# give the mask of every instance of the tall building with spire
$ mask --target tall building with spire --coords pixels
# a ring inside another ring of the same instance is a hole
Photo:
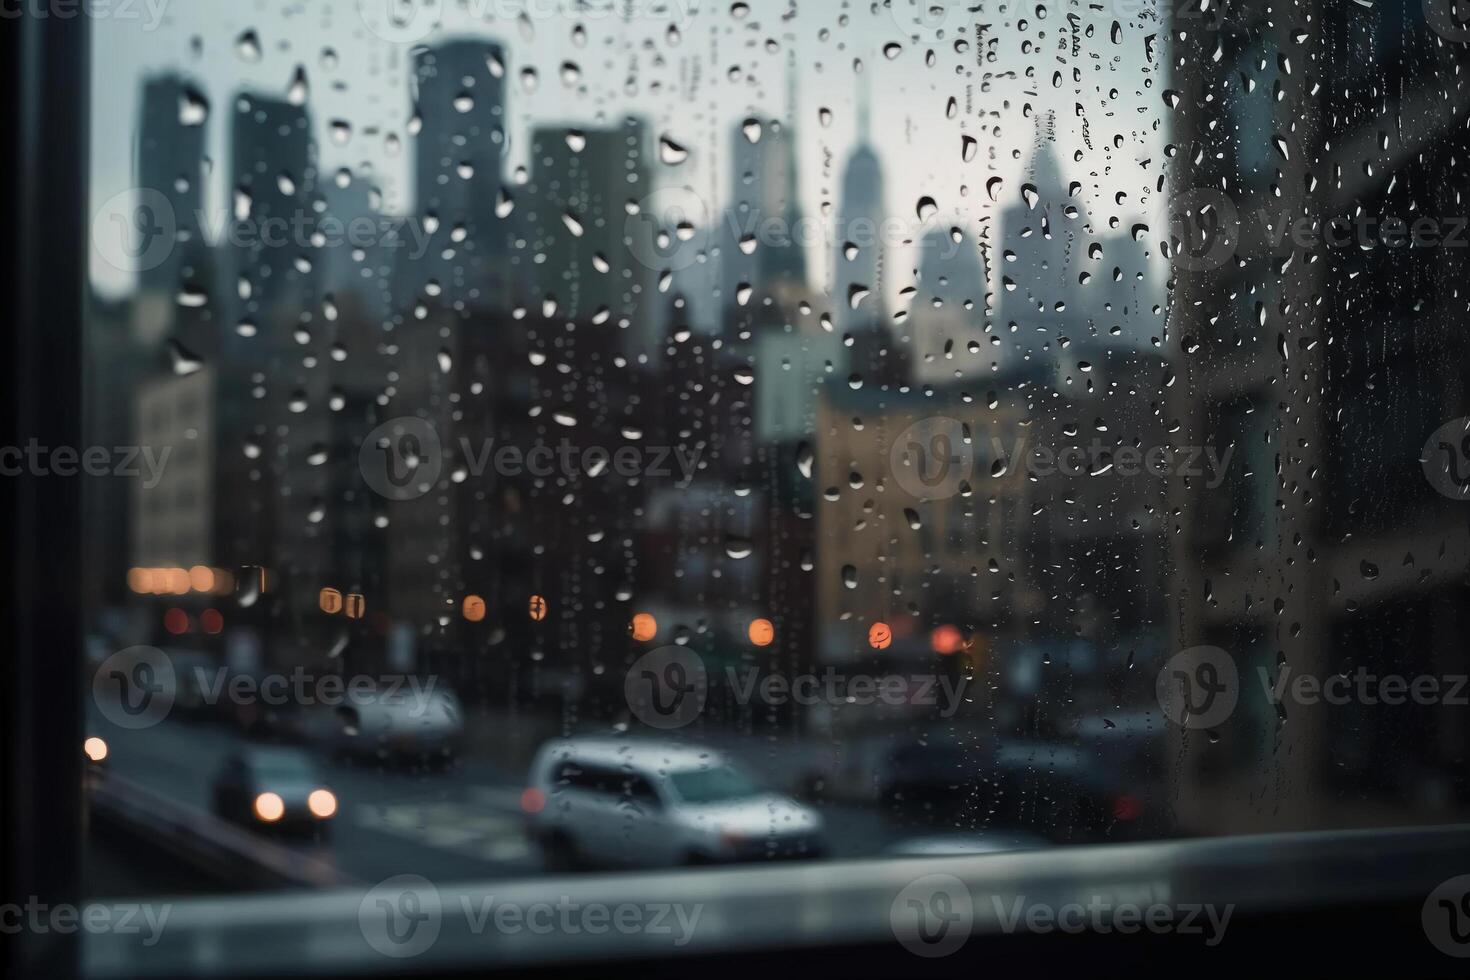
[[[886,213],[884,205],[882,167],[871,141],[871,100],[870,85],[864,72],[859,92],[857,141],[844,169],[832,261],[832,303],[835,321],[844,333],[875,329],[887,320],[881,277],[885,255],[883,236]]]
[[[1061,382],[1076,371],[1079,350],[1142,346],[1162,331],[1146,247],[1128,229],[1105,235],[1093,226],[1082,195],[1082,183],[1066,178],[1056,152],[1055,119],[1049,114],[1037,122],[1035,148],[1029,169],[1001,215],[997,276],[998,312],[991,328],[1007,339],[997,358],[1002,371],[1042,375]]]
[[[847,374],[847,352],[838,334],[820,329],[817,316],[803,311],[805,303],[818,310],[808,275],[806,247],[814,235],[800,204],[796,119],[798,115],[794,63],[788,62],[787,106],[784,121],[748,118],[736,124],[732,137],[732,188],[721,229],[726,336],[732,356],[754,369],[755,382],[750,393],[755,407],[755,441],[764,444],[801,441],[811,433],[815,420],[817,392],[823,379],[834,372]]]
[[[1040,356],[1055,350],[1057,336],[1063,336],[1078,312],[1073,309],[1079,250],[1085,248],[1086,217],[1079,203],[1074,201],[1062,173],[1048,119],[1045,125],[1038,120],[1035,151],[1028,171],[1000,218],[999,320],[1006,333],[1013,333],[1022,358]]]

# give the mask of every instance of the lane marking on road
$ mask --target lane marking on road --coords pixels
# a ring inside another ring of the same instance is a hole
[[[520,817],[507,812],[487,813],[482,803],[470,801],[416,802],[389,804],[360,804],[355,808],[356,822],[360,826],[409,838],[420,844],[498,861],[520,860],[532,854]]]

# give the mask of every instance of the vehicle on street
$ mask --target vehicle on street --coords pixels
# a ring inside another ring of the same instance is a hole
[[[1162,780],[1164,728],[1162,719],[1147,711],[1121,712],[1084,716],[1071,721],[1059,735],[1049,738],[1007,738],[1000,740],[993,763],[994,796],[991,808],[992,818],[1007,826],[1045,828],[1052,840],[1090,841],[1132,839],[1160,835],[1164,818]]]
[[[979,804],[992,751],[988,739],[963,742],[952,736],[937,734],[874,734],[864,738],[854,738],[831,763],[827,772],[809,772],[803,786],[814,797],[890,806],[913,805],[948,811]]]
[[[324,836],[338,811],[337,797],[327,786],[308,755],[297,748],[275,746],[249,746],[231,753],[224,760],[213,782],[211,795],[215,816],[254,829],[309,830]]]
[[[395,691],[383,688],[365,692],[348,690],[343,705],[315,707],[303,725],[304,737],[335,758],[429,769],[448,769],[458,761],[464,740],[463,714],[457,698],[447,691],[411,689],[406,686]]]
[[[668,866],[820,857],[825,851],[821,818],[814,810],[782,794],[761,788],[722,754],[687,744],[595,738],[575,738],[551,742],[541,749],[531,767],[529,786],[521,801],[530,821],[530,831],[550,867],[562,869],[589,865]]]

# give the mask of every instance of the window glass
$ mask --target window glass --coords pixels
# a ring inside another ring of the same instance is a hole
[[[682,800],[692,803],[711,803],[754,796],[758,791],[752,782],[741,774],[728,767],[672,773],[669,780],[676,793]]]
[[[193,847],[226,823],[262,851],[370,885],[409,872],[440,883],[607,869],[881,857],[1276,832],[1454,823],[1470,803],[1464,637],[1470,502],[1464,30],[1435,3],[1044,3],[334,0],[304,5],[182,3],[93,19],[86,370],[85,617],[87,734],[105,739],[114,792],[93,794],[97,892],[248,891],[245,881],[194,881]],[[251,814],[213,791],[228,757],[264,745],[329,796]],[[146,861],[112,860],[122,799],[188,807],[191,827]]]

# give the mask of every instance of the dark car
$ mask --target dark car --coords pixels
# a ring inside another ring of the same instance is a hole
[[[287,829],[307,830],[325,835],[337,810],[337,800],[320,776],[308,755],[297,749],[271,746],[245,748],[226,757],[214,781],[212,790],[213,810],[221,818],[255,829]]]
[[[994,793],[992,812],[997,821],[1013,826],[1043,828],[1052,839],[1078,840],[1133,839],[1161,834],[1164,815],[1161,772],[1163,743],[1162,721],[1148,712],[1117,712],[1106,716],[1089,715],[1072,722],[1059,736],[1051,738],[1009,738],[1000,740],[993,763]]]
[[[172,667],[175,686],[173,706],[171,712],[182,718],[198,721],[218,721],[223,710],[221,702],[222,683],[227,679],[228,671],[214,656],[204,651],[169,648],[164,651]]]
[[[251,739],[276,742],[298,742],[302,738],[304,707],[289,695],[284,687],[272,686],[282,676],[262,668],[240,669],[232,668],[215,681],[223,686],[217,701],[218,716],[230,727]],[[227,693],[237,684],[253,695],[236,700]]]
[[[429,769],[448,769],[458,761],[464,738],[463,713],[457,698],[449,691],[422,691],[406,689],[399,691],[348,692],[347,703],[333,707],[319,707],[307,714],[303,727],[307,739],[336,759],[365,760],[379,765],[392,763]]]
[[[983,768],[985,756],[977,750],[967,748],[952,740],[936,738],[904,740],[894,745],[884,760],[878,774],[880,800],[886,803],[897,804],[906,802],[942,806],[961,806],[972,801]]]

